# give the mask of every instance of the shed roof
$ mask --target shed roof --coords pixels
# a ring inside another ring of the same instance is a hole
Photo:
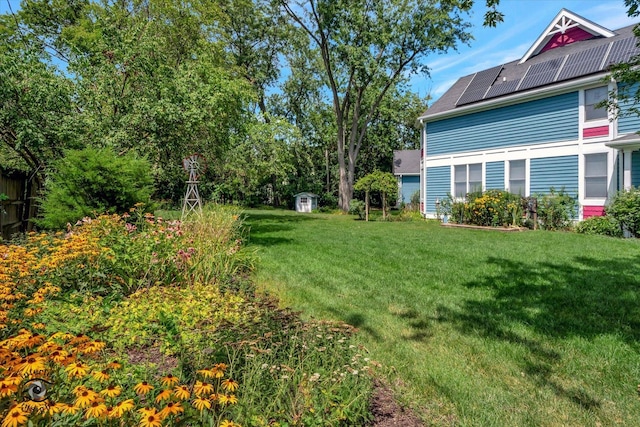
[[[311,197],[317,197],[319,196],[315,194],[310,192],[301,192],[296,194],[295,193],[294,197],[302,196]]]
[[[417,150],[394,150],[393,155],[393,172],[395,175],[414,174],[420,174],[420,149]]]
[[[428,121],[433,116],[439,117],[472,104],[480,106],[486,102],[517,93],[525,94],[546,87],[553,87],[556,83],[576,80],[590,75],[605,74],[613,63],[626,62],[632,57],[640,53],[633,30],[636,25],[629,25],[605,35],[595,35],[590,39],[578,41],[555,48],[540,51],[540,46],[547,39],[541,36],[522,60],[516,60],[462,77],[425,112],[420,118]],[[563,9],[555,19],[562,19],[564,15],[589,21]]]

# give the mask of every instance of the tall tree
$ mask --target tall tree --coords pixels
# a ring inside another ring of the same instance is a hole
[[[337,134],[335,142],[339,168],[339,205],[344,211],[348,210],[353,191],[357,159],[369,126],[378,113],[378,109],[392,87],[409,75],[420,71],[427,72],[428,68],[421,62],[426,55],[435,52],[443,52],[471,39],[470,24],[462,17],[472,8],[473,0],[362,0],[358,1],[342,0],[276,0],[295,25],[307,34],[311,43],[320,51],[325,79],[330,94]],[[495,9],[500,0],[485,0],[489,10],[485,17],[486,25],[493,25],[502,20],[502,15]]]

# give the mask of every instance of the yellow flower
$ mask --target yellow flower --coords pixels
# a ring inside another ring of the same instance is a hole
[[[54,414],[62,412],[66,407],[67,405],[63,403],[59,402],[52,404],[47,407],[47,412],[49,416],[53,416]]]
[[[18,388],[18,386],[14,384],[8,384],[2,383],[0,386],[0,398],[2,398],[10,396],[17,392]]]
[[[15,427],[23,425],[28,421],[27,414],[20,408],[16,406],[8,411],[8,412],[2,423],[2,427]]]
[[[175,385],[179,382],[179,378],[171,374],[169,374],[164,377],[161,380],[162,385],[166,387],[171,387]]]
[[[237,404],[238,402],[238,401],[237,397],[233,394],[232,394],[228,396],[227,397],[227,402],[231,404]]]
[[[37,372],[44,371],[45,367],[44,362],[44,358],[34,356],[30,356],[23,360],[25,361],[19,365],[19,369],[22,374],[28,375],[32,373]]]
[[[190,395],[190,394],[189,390],[187,386],[181,385],[182,386],[177,386],[174,390],[174,394],[177,398],[181,400],[185,400],[189,399]]]
[[[209,383],[198,381],[196,381],[196,383],[193,388],[194,393],[198,396],[200,396],[203,394],[209,394],[213,393],[214,389],[213,385]]]
[[[121,394],[121,387],[117,385],[111,384],[105,389],[101,391],[100,390],[100,395],[108,397],[115,397]]]
[[[135,407],[133,399],[128,399],[123,401],[116,404],[111,410],[108,414],[110,418],[120,418],[125,413],[129,411]]]
[[[223,388],[228,391],[234,391],[238,389],[239,385],[237,382],[230,378],[226,379],[222,383]]]
[[[215,371],[212,369],[201,369],[203,370],[198,370],[197,373],[201,375],[205,378],[213,378],[215,375]]]
[[[210,409],[212,405],[210,400],[209,400],[205,398],[198,397],[193,400],[192,405],[195,408],[200,411],[203,411],[206,407],[206,409]]]
[[[74,405],[80,407],[80,408],[84,408],[89,406],[93,403],[97,396],[97,395],[94,391],[87,389],[83,391],[77,396]]]
[[[224,419],[226,420],[223,420],[219,427],[234,427],[237,425],[231,421]]]
[[[108,369],[119,369],[123,366],[118,362],[120,361],[111,361],[107,366]]]
[[[164,389],[157,395],[155,399],[156,403],[159,403],[170,398],[172,393],[171,389]]]
[[[184,408],[182,406],[180,402],[169,402],[159,413],[160,417],[163,419],[170,415],[176,415],[184,412]]]
[[[63,408],[63,413],[69,415],[73,415],[77,413],[81,408],[77,407],[79,406],[65,404],[65,405]]]
[[[146,394],[154,388],[153,386],[149,384],[145,381],[144,381],[134,386],[134,390],[137,394],[144,395]]]
[[[71,363],[64,369],[71,378],[78,377],[76,378],[81,378],[87,374],[89,367],[81,362],[74,362],[76,363]]]
[[[159,415],[154,408],[145,412],[142,417],[139,423],[139,427],[161,427],[162,425],[161,419]]]
[[[105,404],[100,402],[96,400],[96,401],[92,402],[90,407],[87,408],[85,412],[85,416],[87,419],[92,418],[99,418],[107,415],[107,408]]]
[[[97,370],[92,373],[93,378],[97,381],[102,382],[107,380],[110,376],[107,372],[106,370],[98,371]]]

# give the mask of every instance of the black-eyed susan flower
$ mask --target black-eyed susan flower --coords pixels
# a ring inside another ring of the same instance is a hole
[[[112,369],[116,370],[122,368],[122,366],[120,362],[118,361],[111,361],[107,366],[108,369]]]
[[[206,379],[207,378],[214,378],[215,376],[215,371],[212,369],[200,369],[202,370],[197,370],[197,373],[201,375]]]
[[[170,415],[177,415],[184,412],[184,408],[182,406],[180,402],[169,402],[159,413],[160,417],[163,419],[169,416]]]
[[[99,371],[97,370],[92,373],[92,376],[96,381],[101,382],[108,380],[110,377],[106,369],[105,370]]]
[[[196,409],[200,411],[202,411],[205,409],[209,409],[213,406],[210,400],[205,398],[197,397],[192,401],[192,406]]]
[[[67,415],[73,415],[80,411],[81,408],[77,406],[73,405],[65,404],[63,408],[62,412]]]
[[[85,389],[78,394],[76,399],[74,405],[80,408],[85,408],[91,405],[96,399],[97,395],[93,390]]]
[[[108,387],[103,390],[100,391],[99,394],[106,397],[116,397],[116,396],[120,395],[122,390],[120,386],[114,384],[110,384]]]
[[[170,389],[164,389],[156,396],[155,401],[157,403],[159,403],[170,398],[172,394],[172,390]]]
[[[135,406],[133,399],[129,399],[119,402],[114,406],[110,409],[108,416],[111,418],[119,418],[123,416],[127,412],[133,409]]]
[[[66,405],[66,404],[59,402],[55,402],[57,403],[50,403],[47,407],[46,413],[51,417],[56,414],[61,412],[65,409]]]
[[[231,421],[225,419],[225,420],[222,421],[219,427],[233,427],[237,426]]]
[[[228,391],[234,391],[238,389],[239,385],[237,382],[230,378],[226,379],[222,383],[223,388]]]
[[[197,380],[193,388],[193,391],[196,396],[200,396],[205,394],[209,394],[213,393],[214,389],[213,385],[209,383],[198,381]]]
[[[87,365],[79,361],[75,362],[69,364],[65,369],[70,378],[81,378],[87,375],[89,368]]]
[[[171,387],[179,383],[179,379],[178,377],[171,374],[168,374],[160,380],[163,386],[167,387]]]
[[[90,418],[100,418],[106,416],[108,412],[106,405],[97,400],[92,402],[90,406],[85,410],[85,418],[89,419]]]
[[[238,401],[237,397],[233,394],[226,396],[227,398],[227,402],[230,404],[237,404],[238,402]]]
[[[134,391],[138,394],[141,395],[145,395],[149,392],[154,388],[152,385],[145,381],[144,381],[140,383],[139,383],[134,387]]]
[[[155,409],[152,409],[147,412],[143,414],[140,420],[139,425],[141,427],[161,427],[162,423],[160,415],[156,411]]]
[[[6,416],[2,422],[2,427],[17,427],[26,424],[28,420],[27,416],[27,412],[23,411],[20,407],[16,406],[9,410]]]
[[[43,371],[45,370],[45,358],[33,355],[26,358],[19,366],[18,370],[24,375],[28,375],[32,373]]]
[[[16,393],[18,389],[18,386],[14,384],[10,384],[2,383],[0,386],[0,398],[8,397]]]
[[[181,386],[177,386],[174,390],[174,394],[176,398],[181,400],[185,400],[189,399],[190,395],[190,392],[187,386],[183,385],[179,385]]]

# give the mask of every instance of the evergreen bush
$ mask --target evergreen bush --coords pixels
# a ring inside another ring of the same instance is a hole
[[[622,237],[622,231],[618,221],[609,216],[594,216],[584,220],[577,224],[575,230],[577,233],[593,235],[602,235],[616,237]]]
[[[45,186],[45,194],[41,204],[42,218],[36,223],[41,227],[51,229],[62,228],[68,223],[73,223],[86,216],[105,213],[125,212],[138,203],[143,203],[149,207],[153,181],[150,166],[147,161],[132,154],[118,155],[111,149],[86,148],[81,150],[68,150],[64,157],[53,163],[53,169]]]

